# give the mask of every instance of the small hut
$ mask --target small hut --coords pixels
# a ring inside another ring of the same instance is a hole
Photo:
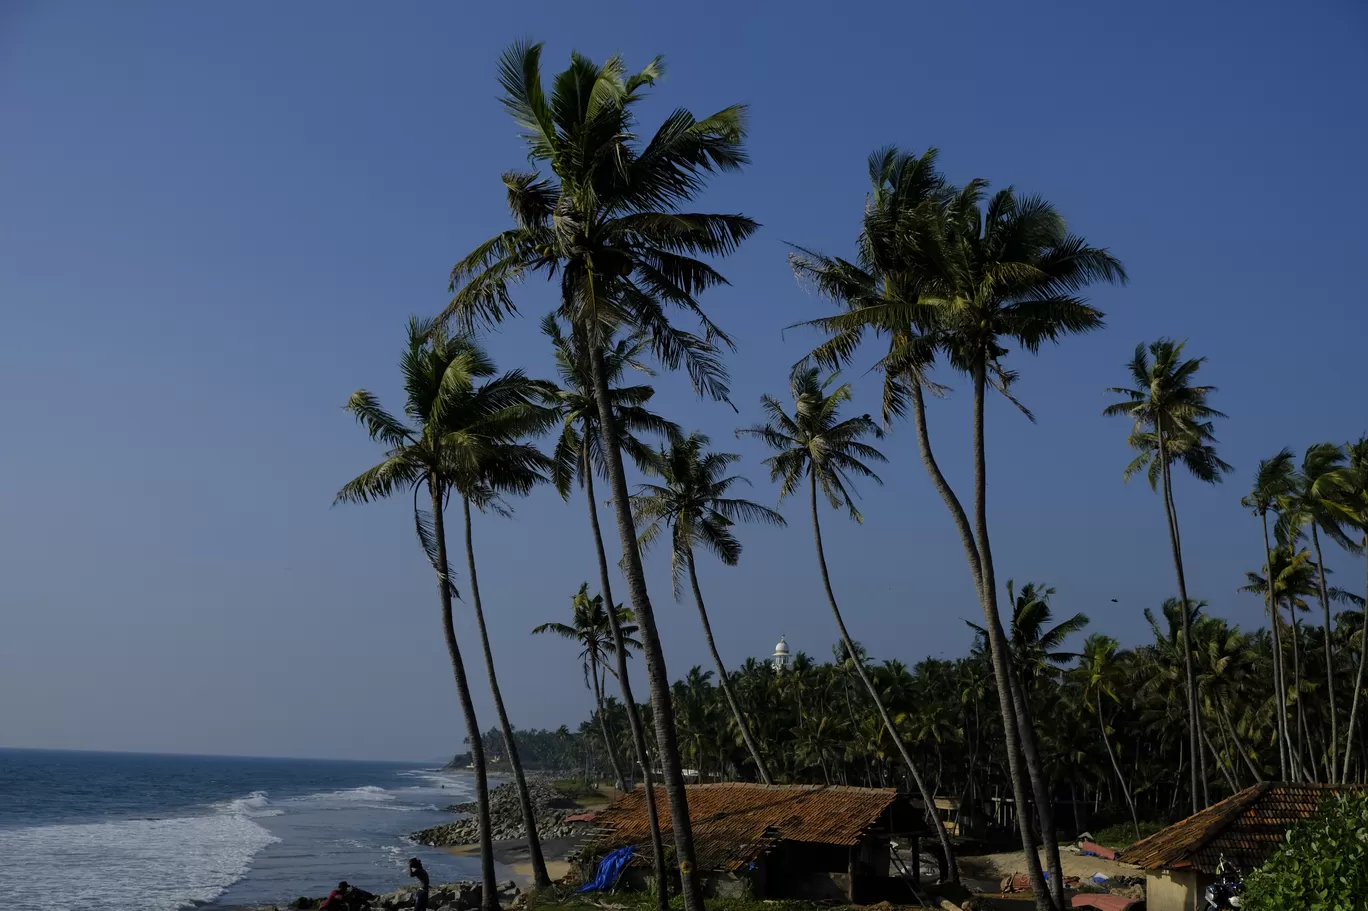
[[[891,841],[911,841],[930,831],[921,810],[897,790],[833,786],[784,786],[743,783],[698,784],[686,787],[698,867],[706,896],[717,897],[749,895],[758,898],[834,899],[849,902],[909,896],[901,862],[895,858]],[[637,850],[626,874],[629,884],[642,885],[653,864],[644,789],[638,788],[599,813],[594,822],[599,832],[592,850],[597,854],[629,844]],[[667,846],[673,842],[669,806],[663,788],[655,789],[662,834]],[[915,864],[915,844],[907,859]]]
[[[1240,792],[1137,843],[1125,851],[1122,860],[1145,869],[1147,880],[1147,906],[1150,911],[1189,911],[1213,880],[1222,857],[1244,874],[1264,864],[1281,845],[1290,826],[1315,814],[1324,800],[1344,794],[1364,792],[1363,786],[1263,783]]]

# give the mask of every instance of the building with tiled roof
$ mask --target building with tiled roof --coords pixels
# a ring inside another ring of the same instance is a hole
[[[1324,800],[1344,794],[1368,790],[1362,786],[1263,783],[1240,792],[1129,847],[1121,859],[1144,869],[1147,875],[1147,906],[1150,911],[1184,911],[1193,907],[1193,892],[1199,897],[1214,877],[1221,859],[1245,873],[1263,865],[1280,846],[1290,826],[1315,814]]]
[[[928,833],[923,811],[897,790],[838,786],[792,786],[737,783],[689,785],[686,789],[699,873],[704,875],[705,890],[711,894],[748,893],[754,897],[856,900],[855,896],[881,895],[890,888],[901,888],[907,901],[906,885],[894,883],[891,841],[895,835],[901,841]],[[599,813],[593,822],[599,834],[591,853],[598,854],[626,845],[635,846],[634,868],[643,874],[653,867],[644,789],[638,787]],[[662,788],[656,788],[656,803],[667,848],[672,840],[669,803]]]

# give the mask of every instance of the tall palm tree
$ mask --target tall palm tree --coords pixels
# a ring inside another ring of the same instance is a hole
[[[862,517],[854,502],[852,475],[882,482],[866,463],[887,461],[880,451],[860,440],[867,436],[882,437],[879,426],[867,415],[841,420],[840,409],[852,396],[848,383],[831,388],[835,375],[821,381],[817,368],[795,370],[791,378],[791,394],[794,401],[794,414],[788,414],[781,403],[767,394],[761,400],[767,423],[736,431],[738,435],[758,438],[777,454],[766,460],[772,479],[780,482],[780,501],[799,491],[805,476],[809,487],[811,513],[819,569],[828,603],[836,620],[845,652],[895,744],[935,824],[946,861],[944,876],[948,881],[958,881],[958,870],[947,831],[933,815],[934,800],[865,667],[864,662],[846,626],[832,588],[822,540],[819,513],[819,490],[835,510],[844,506],[853,520],[862,523]]]
[[[1045,342],[1100,327],[1103,315],[1077,295],[1082,288],[1097,281],[1125,282],[1125,271],[1113,255],[1068,232],[1063,219],[1050,204],[1036,197],[1019,198],[1011,188],[1000,191],[982,208],[985,181],[975,180],[956,192],[935,171],[935,150],[915,159],[888,148],[871,157],[870,174],[873,187],[854,265],[801,250],[793,262],[800,276],[849,309],[847,313],[812,321],[834,337],[814,354],[829,368],[849,358],[863,331],[872,330],[889,340],[889,353],[879,362],[885,373],[884,416],[903,413],[910,401],[923,461],[960,534],[984,612],[998,683],[1010,763],[1017,763],[1015,744],[1020,743],[1052,872],[1052,904],[1063,906],[1064,893],[1053,820],[1053,797],[1045,777],[1028,705],[1013,683],[999,611],[987,519],[984,402],[988,384],[1016,403],[1007,388],[1016,376],[1001,363],[1011,340],[1033,353]],[[936,348],[973,381],[975,492],[974,527],[929,451],[923,400],[924,372]],[[1043,896],[1045,883],[1035,868],[1032,832],[1023,816],[1022,833],[1032,879]],[[1014,792],[1019,806],[1026,806],[1024,778],[1014,772]]]
[[[1131,789],[1126,781],[1109,738],[1108,729],[1103,710],[1103,697],[1120,704],[1116,691],[1122,675],[1118,653],[1119,645],[1114,639],[1101,634],[1093,634],[1085,641],[1076,673],[1084,688],[1086,698],[1096,715],[1103,744],[1131,813],[1136,839],[1140,838],[1137,813]]]
[[[664,484],[641,484],[632,498],[632,510],[641,534],[639,539],[643,552],[668,528],[671,541],[671,564],[674,595],[679,598],[681,575],[687,573],[709,650],[718,673],[718,682],[730,708],[738,730],[764,784],[773,784],[770,773],[731,685],[725,666],[718,652],[696,574],[694,551],[695,544],[711,551],[726,565],[735,566],[742,550],[732,528],[737,521],[755,521],[781,526],[787,523],[779,513],[748,500],[726,496],[737,483],[750,483],[740,476],[725,474],[740,455],[706,451],[710,438],[697,432],[685,437],[677,437],[659,452],[651,467]]]
[[[1349,467],[1356,473],[1357,482],[1351,500],[1356,510],[1355,524],[1362,534],[1361,549],[1368,556],[1368,433],[1356,441],[1346,444],[1345,449]],[[1368,610],[1365,610],[1363,624],[1360,631],[1360,654],[1345,741],[1345,756],[1341,780],[1348,782],[1352,746],[1356,729],[1357,709],[1365,681],[1365,670],[1368,666]],[[1368,578],[1365,580],[1365,598],[1368,598]],[[1368,561],[1364,567],[1368,576]]]
[[[467,730],[476,781],[476,796],[481,854],[482,907],[487,911],[498,908],[492,849],[492,833],[486,765],[479,727],[454,627],[452,601],[456,592],[448,559],[443,512],[452,486],[450,467],[461,461],[461,445],[448,434],[444,420],[450,403],[447,390],[464,382],[475,344],[466,337],[451,338],[436,329],[431,322],[412,319],[408,327],[408,345],[400,364],[406,392],[405,414],[415,427],[409,426],[383,409],[373,394],[361,388],[352,394],[346,407],[374,440],[386,446],[385,459],[342,486],[334,502],[366,502],[386,498],[407,488],[412,491],[416,532],[437,576],[443,633]],[[430,513],[419,508],[418,494],[425,488],[430,496]]]
[[[1242,499],[1242,504],[1261,519],[1265,554],[1265,567],[1272,564],[1268,516],[1270,510],[1276,511],[1279,502],[1291,492],[1294,472],[1293,455],[1290,449],[1284,448],[1271,458],[1260,461],[1251,493]],[[1277,728],[1281,781],[1287,781],[1289,743],[1286,715],[1286,688],[1282,663],[1281,637],[1279,627],[1280,614],[1273,589],[1273,578],[1270,573],[1266,593],[1266,607],[1272,624],[1274,688],[1277,699]]]
[[[482,348],[471,342],[463,356],[464,366],[461,371],[448,371],[444,379],[441,425],[451,461],[447,471],[453,491],[461,497],[470,592],[493,702],[513,776],[526,829],[534,881],[538,888],[549,888],[551,881],[539,843],[535,814],[512,727],[503,700],[486,625],[474,547],[472,507],[502,515],[511,514],[503,499],[507,495],[526,495],[538,484],[548,480],[545,473],[551,462],[525,438],[544,432],[556,418],[556,413],[532,402],[541,387],[517,369],[499,375],[493,361]]]
[[[667,368],[685,368],[698,391],[721,399],[727,396],[726,375],[715,347],[730,340],[701,310],[696,295],[725,279],[699,257],[728,255],[759,227],[745,216],[694,213],[683,210],[702,190],[711,171],[738,171],[745,163],[745,107],[731,106],[701,120],[677,108],[643,144],[634,108],[664,69],[659,57],[633,75],[616,55],[600,66],[576,52],[546,92],[541,73],[541,45],[522,42],[504,51],[499,69],[504,105],[520,128],[532,162],[550,171],[505,174],[514,226],[483,243],[454,266],[451,279],[454,296],[442,316],[465,323],[496,322],[518,312],[509,288],[531,272],[560,278],[559,317],[585,334],[603,443],[631,605],[640,624],[665,787],[669,799],[686,911],[703,911],[665,663],[636,540],[605,359],[609,339],[618,331],[643,334],[656,358]],[[670,308],[677,308],[699,320],[702,335],[681,330],[670,321]]]
[[[619,639],[624,648],[640,649],[640,644],[633,636],[637,631],[630,611],[619,604],[614,610],[615,618],[611,620],[602,595],[588,596],[588,583],[583,583],[572,599],[572,623],[547,622],[533,628],[532,634],[554,634],[581,645],[580,657],[586,685],[593,693],[603,741],[618,781],[625,782],[615,744],[608,727],[604,707],[604,686],[607,674],[611,672],[616,676],[620,673],[610,671],[608,660],[617,654]],[[615,624],[619,635],[612,633]]]
[[[1323,610],[1327,694],[1331,732],[1329,750],[1330,783],[1335,783],[1337,771],[1338,732],[1332,647],[1332,621],[1320,537],[1322,532],[1351,551],[1359,546],[1345,534],[1345,526],[1355,523],[1358,514],[1352,501],[1356,483],[1355,472],[1345,462],[1345,454],[1332,442],[1315,443],[1307,448],[1300,468],[1293,477],[1292,489],[1282,499],[1283,513],[1281,519],[1289,527],[1301,529],[1309,525],[1318,572],[1319,599]]]
[[[551,340],[555,354],[559,385],[546,384],[544,395],[561,416],[563,426],[554,448],[552,480],[564,500],[577,480],[585,492],[603,596],[612,603],[611,574],[602,535],[594,486],[596,476],[606,476],[608,471],[599,424],[599,412],[594,395],[590,350],[584,332],[563,333],[554,313],[542,320],[542,331]],[[677,426],[646,408],[655,391],[648,385],[620,386],[627,368],[652,375],[641,359],[647,346],[643,338],[617,338],[605,353],[604,364],[607,373],[611,408],[617,420],[619,446],[641,467],[652,459],[652,448],[635,434],[650,433],[667,437],[679,432]],[[619,683],[637,762],[645,779],[645,800],[652,843],[652,857],[658,886],[655,890],[657,911],[667,911],[669,880],[659,823],[650,753],[627,670],[625,642],[614,612],[607,613],[615,648]]]
[[[1193,385],[1193,380],[1206,358],[1182,359],[1185,343],[1161,338],[1147,346],[1139,343],[1128,366],[1134,386],[1110,388],[1106,391],[1124,398],[1103,410],[1104,416],[1125,416],[1134,422],[1128,443],[1140,453],[1125,470],[1125,479],[1144,469],[1153,488],[1161,485],[1181,605],[1189,603],[1177,516],[1172,493],[1172,462],[1179,461],[1196,479],[1216,484],[1231,467],[1215,455],[1212,420],[1225,416],[1207,403],[1216,387]],[[1190,646],[1184,649],[1186,702],[1190,755],[1200,757],[1194,665]],[[1194,813],[1200,810],[1197,774],[1199,762],[1190,765],[1191,802]],[[1182,612],[1184,642],[1192,643],[1187,613]]]

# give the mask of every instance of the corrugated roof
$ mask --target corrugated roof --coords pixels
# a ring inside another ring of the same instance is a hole
[[[1222,856],[1246,872],[1261,865],[1282,845],[1287,828],[1292,824],[1314,815],[1324,800],[1338,795],[1368,790],[1362,786],[1337,786],[1317,784],[1284,784],[1266,783],[1242,791],[1137,843],[1123,853],[1122,860],[1149,870],[1164,868],[1194,869],[1213,874]]]
[[[725,783],[686,786],[698,870],[735,870],[754,860],[779,841],[786,840],[847,846],[857,845],[863,833],[900,799],[897,790],[831,786],[791,786],[742,783]],[[644,788],[637,788],[600,812],[594,823],[606,831],[597,845],[603,849],[633,843],[649,862],[650,838]],[[662,836],[667,846],[673,842],[669,805],[663,788],[654,789]]]

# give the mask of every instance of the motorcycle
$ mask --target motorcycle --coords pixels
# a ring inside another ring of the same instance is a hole
[[[1204,894],[1205,906],[1203,911],[1225,911],[1242,908],[1243,879],[1234,864],[1229,864],[1222,854],[1218,863],[1216,880],[1207,887]]]

